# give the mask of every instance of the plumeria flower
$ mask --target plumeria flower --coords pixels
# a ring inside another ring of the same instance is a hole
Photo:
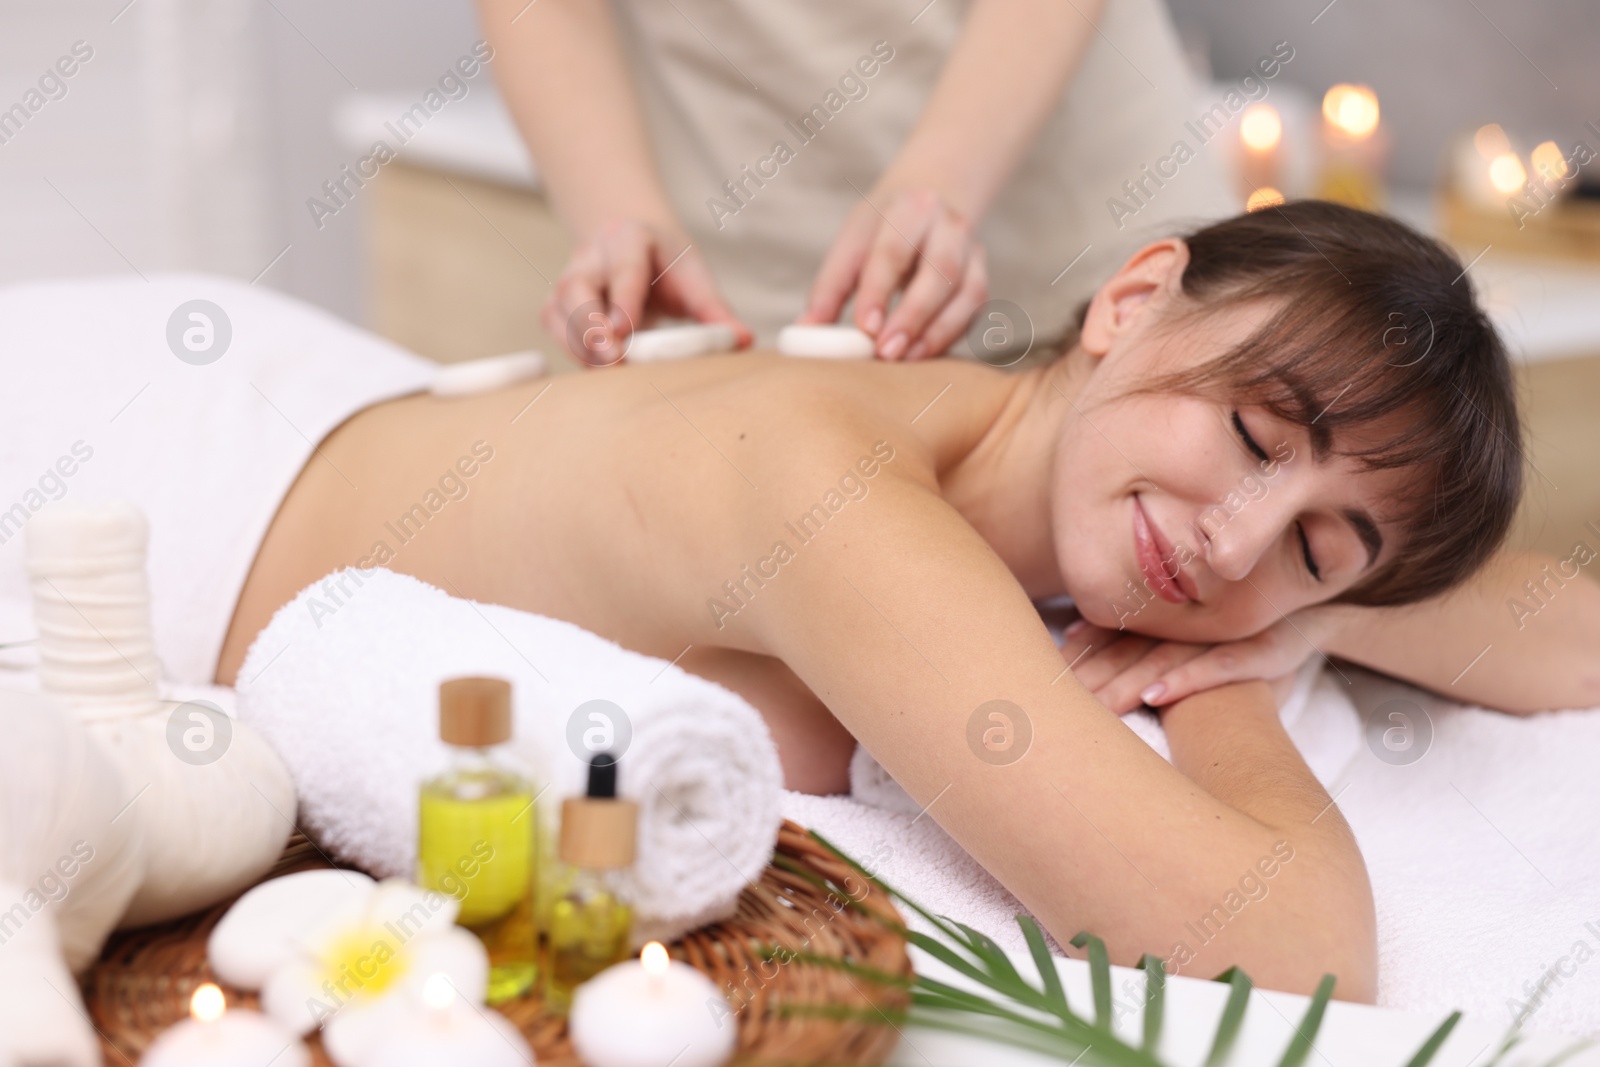
[[[413,1013],[430,976],[443,975],[458,996],[472,1005],[484,1004],[490,963],[482,943],[468,931],[454,925],[460,906],[456,898],[397,880],[378,881],[354,871],[318,870],[288,875],[256,886],[239,899],[215,927],[207,948],[212,968],[219,980],[246,990],[260,990],[262,1009],[301,1035],[321,1027],[324,1047],[339,1067],[363,1067],[382,1038]]]

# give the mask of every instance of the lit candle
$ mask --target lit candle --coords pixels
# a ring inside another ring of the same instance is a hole
[[[1527,174],[1518,156],[1511,152],[1506,152],[1495,157],[1489,164],[1489,174],[1492,185],[1503,196],[1510,196],[1521,190],[1527,179]]]
[[[1258,103],[1246,109],[1241,117],[1240,134],[1243,151],[1241,172],[1248,190],[1254,191],[1263,187],[1277,187],[1282,179],[1281,151],[1283,130],[1282,119],[1277,109],[1270,104]]]
[[[1534,148],[1530,157],[1534,179],[1542,185],[1554,190],[1562,190],[1566,179],[1570,176],[1571,170],[1559,146],[1553,141],[1545,141]]]
[[[1246,210],[1252,212],[1283,204],[1286,199],[1280,190],[1270,186],[1262,186],[1251,192],[1246,203]]]
[[[1368,86],[1340,84],[1329,88],[1323,99],[1322,162],[1318,194],[1324,198],[1369,210],[1379,208],[1382,200],[1382,175],[1388,139],[1380,124],[1380,115],[1377,97]]]
[[[1527,176],[1506,132],[1499,124],[1489,123],[1480,127],[1469,137],[1462,135],[1455,140],[1452,161],[1452,175],[1454,191],[1468,202],[1480,207],[1504,210],[1507,198],[1519,192]]]
[[[503,1016],[489,1008],[474,1005],[460,996],[446,974],[433,974],[422,984],[422,1010],[398,1020],[388,1033],[361,1062],[358,1067],[438,1067],[442,1064],[459,1064],[474,1067],[527,1067],[535,1062],[533,1052],[519,1031]]]
[[[183,1021],[161,1034],[140,1060],[141,1067],[308,1067],[311,1061],[308,1051],[291,1031],[266,1015],[245,1009],[226,1010],[225,997],[218,986],[207,982],[196,989],[190,1000],[191,1018]]]
[[[575,1049],[588,1067],[660,1067],[670,1061],[674,1067],[716,1067],[730,1059],[737,1041],[736,1019],[721,992],[704,974],[684,963],[670,959],[659,941],[645,945],[639,960],[616,964],[576,990],[569,1018],[569,1028]]]

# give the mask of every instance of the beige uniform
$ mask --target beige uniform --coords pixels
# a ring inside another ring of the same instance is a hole
[[[671,203],[712,266],[725,297],[766,343],[801,311],[814,276],[847,214],[891,162],[913,127],[960,33],[968,7],[959,0],[855,0],[829,4],[712,0],[612,0]],[[990,257],[991,297],[1012,300],[1029,314],[1041,339],[1059,335],[1071,312],[1136,246],[1189,224],[1239,210],[1225,183],[1220,143],[1203,148],[1158,188],[1143,175],[1186,134],[1184,124],[1202,109],[1162,0],[1109,0],[1061,102],[982,224],[980,235]],[[1118,218],[1107,203],[1114,198],[1131,205],[1124,182],[1146,183],[1138,213]]]

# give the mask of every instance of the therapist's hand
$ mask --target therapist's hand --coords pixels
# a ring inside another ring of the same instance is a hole
[[[662,317],[687,318],[704,323],[722,323],[733,328],[740,348],[749,345],[753,335],[724,302],[709,268],[699,251],[680,233],[630,218],[605,222],[577,243],[541,314],[542,325],[554,337],[562,340],[575,357],[592,366],[608,365],[619,360],[628,334]]]
[[[975,311],[986,301],[988,280],[985,251],[973,234],[973,223],[936,192],[925,188],[898,192],[878,207],[865,200],[857,204],[845,221],[812,286],[806,309],[797,321],[810,324],[833,323],[851,294],[855,293],[854,325],[876,338],[878,356],[887,360],[918,359],[939,355],[961,336]],[[902,296],[891,312],[888,306],[897,290]]]

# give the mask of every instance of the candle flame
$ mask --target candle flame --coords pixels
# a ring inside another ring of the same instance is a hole
[[[644,946],[641,952],[641,964],[646,973],[654,978],[665,974],[669,967],[669,957],[665,946],[658,941],[651,941]]]
[[[1491,162],[1489,171],[1491,182],[1502,195],[1510,195],[1521,189],[1527,179],[1525,170],[1520,160],[1514,153],[1507,152],[1498,156]]]
[[[1249,148],[1258,151],[1270,150],[1280,142],[1282,131],[1282,123],[1278,111],[1269,104],[1256,104],[1245,111],[1241,120],[1241,135],[1244,142]]]
[[[428,1009],[441,1010],[448,1008],[456,996],[456,991],[448,976],[441,973],[435,973],[425,980],[422,991],[422,998]]]
[[[1264,186],[1253,191],[1247,199],[1246,210],[1251,212],[1285,203],[1285,197],[1278,189],[1268,186]]]
[[[1377,97],[1369,87],[1363,85],[1339,84],[1330,88],[1325,95],[1323,103],[1323,113],[1328,122],[1353,138],[1364,139],[1373,133],[1379,123],[1379,109]]]
[[[192,1017],[203,1023],[212,1022],[221,1017],[225,1010],[225,998],[221,989],[213,983],[204,983],[195,989],[190,1001],[190,1009]]]
[[[1474,135],[1474,143],[1477,150],[1484,159],[1491,160],[1511,150],[1509,139],[1502,127],[1496,123],[1489,123],[1479,128]]]
[[[1564,179],[1568,173],[1568,167],[1560,149],[1554,141],[1546,141],[1537,146],[1530,155],[1534,171],[1545,174],[1549,179]]]

